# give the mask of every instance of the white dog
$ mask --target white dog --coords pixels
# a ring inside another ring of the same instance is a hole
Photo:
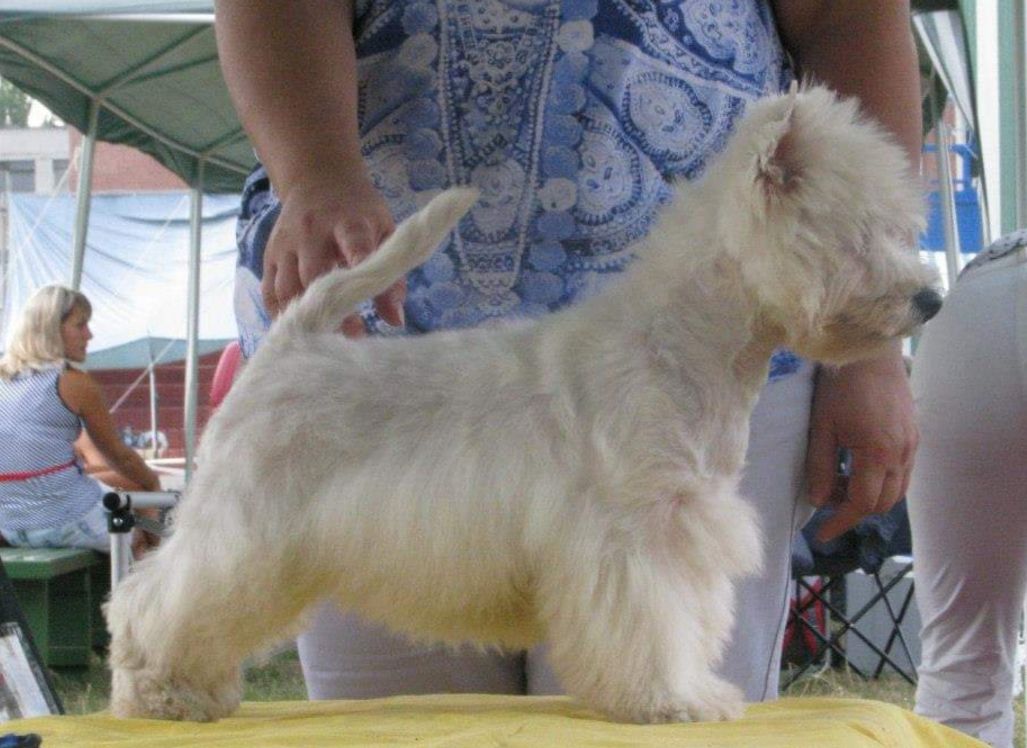
[[[940,303],[929,272],[906,245],[922,225],[922,194],[899,149],[848,100],[814,87],[752,104],[726,151],[703,181],[682,185],[631,269],[596,298],[535,322],[406,338],[351,341],[334,332],[343,316],[426,259],[477,198],[470,188],[445,191],[358,267],[322,276],[280,317],[205,432],[195,477],[176,515],[174,535],[116,589],[109,604],[114,714],[209,721],[230,714],[240,700],[240,664],[245,657],[293,632],[304,611],[322,596],[420,639],[523,648],[545,639],[553,666],[567,692],[615,719],[643,722],[725,719],[742,712],[741,693],[713,673],[733,623],[732,580],[757,569],[761,550],[757,516],[738,493],[750,415],[773,351],[782,345],[818,361],[841,364],[878,353],[891,339],[911,333]]]

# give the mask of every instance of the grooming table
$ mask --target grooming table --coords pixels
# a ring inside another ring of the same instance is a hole
[[[607,722],[565,697],[521,697],[474,695],[434,695],[355,701],[245,703],[233,717],[209,725],[145,720],[117,720],[103,713],[83,716],[43,717],[4,723],[4,732],[37,733],[43,737],[43,748],[59,746],[156,748],[210,746],[215,748],[377,746],[410,744],[474,748],[491,745],[537,747],[544,746],[679,746],[683,748],[715,748],[758,746],[762,748],[970,748],[984,744],[892,705],[860,700],[793,698],[750,706],[744,718],[734,722],[640,726]]]

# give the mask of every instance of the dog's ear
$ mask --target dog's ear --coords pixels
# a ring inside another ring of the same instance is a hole
[[[796,187],[801,169],[796,141],[796,117],[795,113],[798,100],[798,84],[793,82],[788,94],[782,98],[783,107],[777,115],[762,126],[760,134],[756,168],[757,178],[762,188],[766,190],[769,196],[786,194]]]

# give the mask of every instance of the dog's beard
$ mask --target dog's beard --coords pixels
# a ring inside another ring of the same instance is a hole
[[[849,316],[831,321],[813,335],[795,338],[790,347],[798,354],[822,363],[834,365],[843,365],[875,357],[887,353],[896,341],[914,334],[922,324],[912,311],[878,315],[871,325],[866,315]]]

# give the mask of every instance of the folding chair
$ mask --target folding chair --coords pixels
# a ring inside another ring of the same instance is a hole
[[[815,540],[816,530],[830,513],[830,509],[819,510],[797,539],[793,552],[793,577],[796,589],[795,601],[789,614],[786,641],[793,643],[796,636],[806,641],[805,654],[783,681],[782,690],[786,689],[816,664],[822,662],[827,666],[845,664],[861,678],[878,678],[888,666],[911,684],[916,683],[916,664],[902,628],[913,601],[911,542],[906,506],[903,500],[886,515],[869,518],[840,538],[823,545]],[[847,580],[852,573],[864,573],[874,582],[874,589],[868,600],[855,610],[843,603]],[[883,646],[859,628],[861,621],[882,608],[889,625],[889,632]],[[846,649],[846,643],[856,638],[872,652],[877,661],[871,671],[855,664]],[[896,572],[886,579],[883,567],[888,558],[896,562]],[[895,599],[893,591],[902,581],[910,581],[909,587]],[[810,613],[823,610],[822,616]]]

